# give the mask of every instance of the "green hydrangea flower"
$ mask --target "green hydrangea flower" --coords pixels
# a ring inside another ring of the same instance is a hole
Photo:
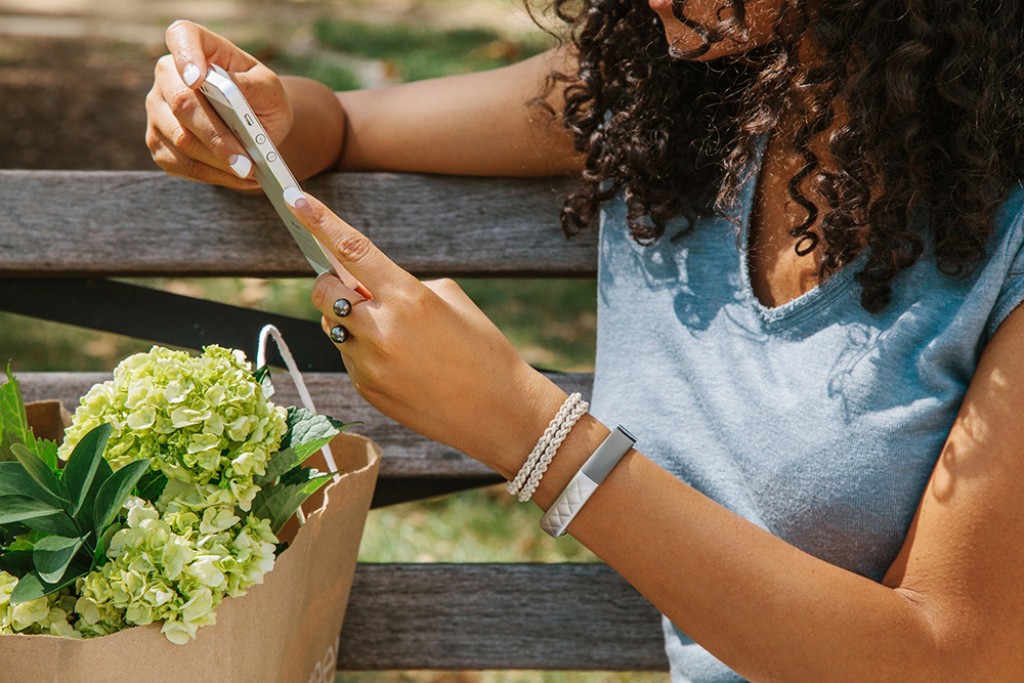
[[[51,595],[15,605],[10,605],[10,597],[19,578],[0,569],[0,635],[9,635],[17,633],[28,634],[41,634],[68,637],[81,637],[69,622],[75,602],[66,589]]]
[[[215,623],[215,610],[225,596],[241,596],[251,585],[262,583],[264,575],[274,567],[276,540],[267,520],[249,517],[243,522],[227,507],[208,507],[199,514],[174,502],[162,514],[151,504],[136,498],[128,502],[127,526],[114,534],[108,548],[108,562],[78,581],[78,599],[74,609],[81,615],[76,627],[85,636],[103,635],[134,625],[145,625],[158,621],[164,622],[162,632],[174,643],[183,644],[194,638],[198,628]]]
[[[193,507],[228,506],[249,510],[258,489],[253,483],[254,476],[264,473],[269,456],[276,451],[287,429],[284,409],[268,401],[243,353],[209,345],[199,357],[160,347],[128,357],[115,368],[113,380],[94,386],[82,399],[58,453],[66,460],[79,440],[94,427],[107,422],[114,427],[104,455],[115,470],[135,460],[153,457],[155,465],[170,479],[186,485],[177,492],[190,497]]]

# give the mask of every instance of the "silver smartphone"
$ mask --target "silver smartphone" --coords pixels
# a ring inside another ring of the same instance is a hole
[[[254,113],[241,91],[223,68],[211,64],[206,80],[199,88],[219,116],[243,146],[254,164],[254,175],[308,262],[317,274],[328,272],[337,276],[348,284],[353,280],[322,247],[316,239],[291,213],[283,198],[285,190],[299,185]]]

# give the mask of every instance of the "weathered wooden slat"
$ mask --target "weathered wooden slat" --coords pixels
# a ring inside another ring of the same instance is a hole
[[[392,565],[360,564],[357,571],[341,637],[339,667],[349,670],[427,669],[442,670],[507,669],[649,671],[667,671],[659,613],[608,566],[597,564],[532,564],[480,565],[448,564]]]
[[[212,343],[245,351],[250,358],[255,358],[260,330],[267,324],[274,324],[286,338],[300,369],[304,371],[333,371],[340,368],[339,354],[326,338],[319,323],[228,304],[176,294],[157,289],[101,278],[13,278],[0,280],[0,310],[28,316],[151,341],[159,344],[197,349]],[[271,363],[284,363],[271,343],[268,358]]]
[[[58,272],[60,277],[89,276],[198,275],[302,276],[311,272],[265,197],[243,196],[231,191],[172,178],[160,172],[16,171],[0,171],[0,277],[39,276]],[[330,174],[307,182],[306,187],[363,232],[402,266],[420,275],[519,275],[592,276],[596,268],[596,240],[592,231],[567,241],[558,227],[558,211],[569,186],[567,182],[548,179],[488,179],[389,174]]]
[[[476,478],[493,476],[493,471],[451,448],[425,438],[382,415],[363,400],[354,389],[345,375],[332,373],[306,373],[304,377],[318,409],[345,421],[362,421],[362,425],[353,430],[371,438],[381,445],[384,456],[380,468],[380,478]],[[20,373],[18,377],[27,400],[60,399],[70,411],[78,404],[78,400],[93,384],[110,379],[110,375],[102,373]],[[589,398],[592,379],[590,375],[552,373],[548,376],[566,391],[579,391]],[[284,372],[276,372],[275,387],[278,391],[274,400],[283,405],[297,405],[301,402]]]

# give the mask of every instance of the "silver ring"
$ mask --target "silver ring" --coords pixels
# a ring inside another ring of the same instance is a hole
[[[349,339],[350,335],[349,331],[343,325],[337,325],[332,327],[329,333],[329,336],[334,343],[341,344],[345,342]]]
[[[348,299],[340,298],[333,303],[333,313],[338,317],[346,317],[352,312],[352,304]]]

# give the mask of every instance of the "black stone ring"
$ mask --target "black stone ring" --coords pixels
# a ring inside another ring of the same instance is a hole
[[[329,336],[334,343],[341,344],[347,341],[351,337],[349,332],[343,325],[337,325],[332,327],[329,333]]]
[[[337,317],[347,317],[351,312],[353,307],[350,301],[344,298],[340,298],[333,303],[333,311]]]

